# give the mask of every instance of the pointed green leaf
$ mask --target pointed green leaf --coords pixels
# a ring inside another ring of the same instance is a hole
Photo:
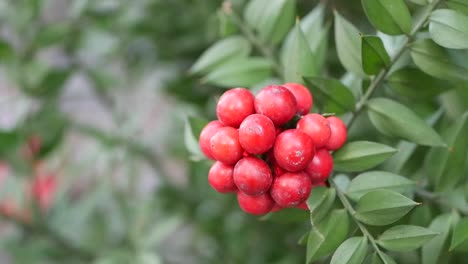
[[[362,5],[364,10],[372,25],[380,31],[389,35],[395,35],[408,34],[411,32],[412,22],[411,15],[408,8],[403,0],[362,0]]]
[[[466,218],[461,219],[455,227],[453,233],[450,247],[450,251],[456,251],[467,252],[468,250],[468,218],[464,217]]]
[[[465,0],[448,0],[450,1],[446,1],[447,6],[452,9],[465,14],[466,15],[468,15],[468,2]]]
[[[448,248],[448,244],[447,242],[451,232],[452,228],[459,220],[459,216],[454,213],[445,213],[447,214],[440,215],[433,220],[429,227],[429,229],[440,234],[427,243],[422,247],[422,264],[435,264],[440,263],[439,261],[445,258],[447,254]]]
[[[367,254],[368,242],[365,237],[352,237],[343,242],[338,248],[335,252],[331,260],[330,264],[361,264],[364,260]]]
[[[405,252],[414,250],[422,246],[427,242],[434,238],[438,233],[426,228],[418,226],[404,225],[399,225],[390,228],[380,235],[378,239],[378,244],[387,249],[391,251]]]
[[[315,102],[322,104],[324,112],[332,112],[336,114],[344,113],[348,111],[353,111],[355,106],[355,99],[350,89],[345,86],[339,81],[334,79],[330,79],[317,77],[305,77],[304,80],[306,84],[309,88],[316,99]]]
[[[327,215],[333,204],[335,200],[336,194],[336,190],[333,188],[329,188],[318,186],[314,187],[307,201],[307,205],[310,211],[311,223],[313,227],[319,222]]]
[[[368,101],[367,105],[369,118],[374,126],[382,133],[388,136],[395,137],[399,137],[421,145],[432,146],[444,146],[445,144],[435,130],[429,126],[409,108],[401,104],[386,98],[375,98]]]
[[[396,71],[390,76],[388,77],[387,82],[390,86],[394,92],[401,96],[408,97],[415,100],[425,100],[428,98],[433,97],[447,90],[449,84],[439,79],[433,77],[416,68],[410,67],[406,67]]]
[[[15,52],[12,46],[7,42],[6,41],[0,40],[0,64],[4,64],[6,62],[10,62],[15,56]]]
[[[408,213],[413,208],[418,204],[407,197],[395,192],[386,190],[379,190],[370,192],[362,196],[359,200],[356,207],[356,218],[363,223],[370,225],[375,225],[377,226],[390,224],[396,221]]]
[[[184,139],[185,145],[188,151],[191,156],[191,159],[196,161],[204,159],[204,156],[199,146],[198,139],[202,129],[208,122],[200,118],[192,117],[188,117],[185,123],[184,134]]]
[[[450,9],[438,9],[431,14],[430,19],[429,27],[429,31],[433,40],[438,44],[444,47],[454,49],[468,49],[468,16]]]
[[[384,161],[397,152],[397,150],[388,146],[378,143],[371,142],[367,141],[356,141],[354,142],[350,142],[346,144],[340,149],[333,153],[334,163],[334,169],[338,171],[350,172],[367,170],[374,167],[378,165]]]
[[[382,41],[379,37],[375,36],[362,36],[362,59],[363,69],[366,74],[372,75],[376,75],[381,69],[390,67],[391,62],[390,57],[385,49]]]
[[[405,193],[411,190],[415,187],[415,183],[407,178],[391,173],[383,171],[371,171],[360,174],[351,181],[346,193],[351,199],[356,200],[360,199],[364,195],[369,192],[383,189],[392,191],[400,193]]]
[[[335,40],[337,51],[338,57],[343,66],[349,71],[359,76],[365,77],[365,75],[362,69],[361,51],[360,34],[358,30],[349,22],[339,14],[340,13],[335,12]]]
[[[221,40],[215,43],[202,54],[191,68],[190,71],[192,73],[207,73],[215,69],[222,64],[227,62],[241,58],[247,57],[251,50],[250,44],[244,37],[240,36],[232,36]]]
[[[452,80],[468,80],[468,69],[451,61],[448,52],[441,47],[435,44],[432,40],[428,39],[419,39],[412,44],[411,49],[411,56],[414,62],[420,69],[428,74],[441,79]]]

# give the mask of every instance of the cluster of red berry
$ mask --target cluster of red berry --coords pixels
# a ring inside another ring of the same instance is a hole
[[[306,209],[305,201],[309,197],[312,187],[316,185],[323,185],[333,169],[333,160],[329,151],[336,150],[345,144],[347,133],[345,124],[338,118],[333,116],[327,117],[314,113],[309,113],[313,103],[313,97],[306,87],[296,83],[288,83],[281,85],[271,85],[264,88],[255,96],[246,88],[236,88],[226,91],[219,99],[216,110],[218,119],[207,124],[201,132],[199,141],[201,149],[208,159],[216,160],[209,171],[208,180],[211,186],[220,193],[236,192],[239,205],[245,212],[256,215],[260,215],[287,207],[297,207]]]

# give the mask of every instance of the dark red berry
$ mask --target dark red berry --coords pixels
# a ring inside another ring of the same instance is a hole
[[[254,114],[245,118],[241,124],[239,130],[239,140],[242,147],[248,152],[254,154],[262,154],[268,151],[273,145],[275,141],[276,136],[276,132],[275,127],[272,121],[267,117],[263,115],[259,114]]]
[[[224,125],[233,127],[238,128],[239,126],[246,117],[254,113],[255,113],[254,102],[254,97],[252,93],[248,90],[244,88],[235,88],[227,91],[221,96],[218,102],[216,111],[218,118]]]
[[[284,87],[277,85],[270,85],[261,90],[255,98],[255,109],[257,113],[262,114],[268,117],[272,120],[274,124],[278,126],[282,125],[286,123],[293,117],[296,112],[296,100],[293,94],[289,90]]]
[[[308,211],[309,209],[306,202],[303,202],[296,207],[297,208]]]
[[[268,191],[272,183],[272,174],[270,169],[266,162],[258,158],[254,157],[246,157],[237,162],[234,168],[233,178],[236,185],[239,190],[249,195],[259,195],[264,193]]]
[[[251,196],[246,194],[242,192],[238,192],[237,197],[240,208],[247,213],[255,215],[263,215],[269,213],[275,204],[271,197],[269,193],[267,193],[255,196]]]
[[[331,134],[329,139],[325,147],[326,148],[330,150],[336,150],[340,148],[341,148],[346,141],[347,135],[347,130],[346,126],[342,120],[337,117],[333,116],[327,118],[331,130]]]
[[[214,189],[218,192],[223,193],[236,192],[237,188],[234,182],[233,178],[233,174],[234,166],[224,164],[218,161],[213,164],[209,171],[208,175],[208,179],[209,183],[212,187]]]
[[[329,126],[327,118],[323,117],[322,115],[313,113],[314,114],[308,114],[302,117],[297,124],[297,129],[302,131],[309,135],[312,139],[316,148],[322,147],[326,145],[329,139],[331,134],[331,130]]]
[[[282,85],[284,87],[291,91],[295,97],[297,104],[296,110],[299,115],[304,115],[308,113],[312,107],[313,103],[313,98],[311,94],[308,89],[304,86],[300,84],[296,83],[287,83]]]
[[[313,184],[318,184],[325,181],[331,173],[333,169],[333,159],[327,149],[321,149],[316,152],[314,157],[310,163],[304,171],[308,174]]]
[[[273,199],[279,206],[284,207],[295,207],[299,205],[305,201],[309,196],[311,191],[312,185],[310,180],[307,174],[301,171],[302,172],[289,172],[275,178],[273,184],[271,188],[270,193]]]
[[[312,139],[308,135],[301,131],[296,129],[290,129],[285,131],[278,135],[274,147],[274,155],[275,159],[280,166],[286,170],[291,171],[298,171],[306,168],[309,163],[312,159],[315,152],[315,148]]]
[[[214,134],[210,140],[210,147],[212,156],[217,160],[226,164],[233,165],[240,159],[242,158],[244,150],[242,148],[239,142],[238,135],[238,130],[234,128],[230,127],[222,127]]]
[[[216,120],[208,123],[203,129],[200,134],[199,140],[199,144],[200,148],[204,154],[208,159],[210,159],[214,160],[214,159],[211,153],[211,146],[210,141],[213,136],[218,130],[219,128],[224,127],[222,123]]]

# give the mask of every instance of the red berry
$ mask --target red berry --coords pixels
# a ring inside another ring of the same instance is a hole
[[[347,135],[347,130],[346,126],[342,120],[337,117],[333,116],[327,118],[331,130],[331,134],[329,139],[325,147],[330,150],[336,150],[340,148],[346,141]]]
[[[303,202],[297,206],[297,208],[308,211],[309,210],[308,206],[306,202]]]
[[[316,148],[322,147],[326,145],[329,139],[331,134],[331,130],[329,126],[327,118],[326,118],[319,114],[308,114],[302,117],[297,124],[297,129],[302,131],[309,135],[312,139]]]
[[[43,210],[49,209],[54,201],[54,199],[57,187],[57,181],[55,175],[51,174],[40,174],[35,176],[32,183],[31,190],[32,195],[36,201]]]
[[[230,127],[222,127],[216,132],[210,140],[210,147],[212,156],[217,160],[226,164],[232,165],[242,158],[244,150],[242,148],[239,142],[238,134],[238,130],[234,128]]]
[[[217,108],[216,110],[218,118],[224,125],[233,127],[238,128],[242,121],[248,116],[255,113],[254,102],[254,97],[252,93],[248,90],[244,88],[235,88],[227,91],[221,96],[217,104]]]
[[[213,164],[209,171],[208,175],[208,179],[209,183],[212,187],[214,189],[218,192],[223,193],[236,192],[237,188],[234,182],[233,177],[233,172],[234,168],[233,166],[224,164],[218,161]]]
[[[283,209],[282,207],[275,203],[275,204],[271,210],[271,212],[275,212],[279,211]]]
[[[271,119],[275,125],[279,126],[286,123],[293,117],[296,112],[296,100],[293,94],[289,90],[284,87],[277,85],[270,85],[261,90],[255,98],[255,109],[257,113],[265,115]]]
[[[268,193],[256,196],[251,196],[246,194],[242,192],[238,192],[237,197],[240,208],[247,213],[255,215],[263,215],[269,213],[275,204],[274,202]]]
[[[239,190],[249,195],[259,195],[264,193],[268,191],[272,183],[272,174],[270,169],[266,162],[258,158],[254,157],[247,157],[242,159],[238,162],[234,168],[233,178],[236,185]]]
[[[274,155],[275,159],[280,166],[286,170],[291,171],[298,171],[306,168],[309,163],[312,159],[315,152],[315,148],[312,139],[308,135],[301,131],[296,129],[290,129],[285,131],[278,135],[274,147]]]
[[[219,128],[223,127],[222,123],[216,120],[208,123],[203,129],[200,134],[199,140],[199,144],[200,148],[204,154],[208,159],[210,159],[214,160],[214,159],[211,153],[211,146],[210,141],[213,136],[218,130]]]
[[[304,115],[308,113],[312,107],[313,103],[313,98],[311,94],[308,89],[304,86],[300,84],[296,83],[288,83],[281,85],[291,91],[294,96],[296,100],[297,104],[296,110],[299,115]]]
[[[310,180],[307,174],[301,171],[302,172],[289,172],[275,178],[272,185],[270,193],[273,199],[279,206],[284,207],[295,207],[305,201],[309,196],[311,191],[312,185]]]
[[[280,166],[278,164],[275,160],[272,165],[273,171],[274,176],[279,176],[287,172],[288,171],[286,171]]]
[[[313,184],[318,184],[325,181],[331,173],[333,169],[333,159],[327,149],[321,149],[316,152],[314,157],[310,163],[304,171],[308,174]]]
[[[272,121],[267,117],[263,115],[258,114],[254,114],[247,117],[241,124],[239,130],[239,140],[242,147],[248,152],[254,154],[262,154],[268,151],[273,145],[275,141],[276,133],[275,127]]]

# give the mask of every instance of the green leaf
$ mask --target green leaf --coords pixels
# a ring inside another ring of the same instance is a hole
[[[0,64],[4,64],[6,62],[10,62],[15,56],[15,51],[11,45],[7,42],[6,41],[0,40]]]
[[[381,69],[390,67],[391,63],[390,57],[385,49],[382,41],[379,37],[375,36],[362,36],[362,45],[361,49],[362,53],[362,59],[363,69],[366,74],[373,75],[377,74]]]
[[[307,201],[307,205],[310,211],[310,217],[312,226],[314,226],[324,218],[329,212],[335,200],[336,196],[336,190],[333,188],[329,188],[318,186],[314,187]]]
[[[391,137],[399,137],[421,145],[432,146],[445,146],[444,142],[433,128],[429,126],[409,108],[401,104],[386,98],[375,98],[367,101],[368,115],[373,125],[382,133]]]
[[[364,260],[367,254],[368,242],[365,237],[353,237],[348,239],[340,245],[334,254],[331,260],[330,264],[361,264]]]
[[[468,49],[468,16],[450,9],[439,9],[432,12],[430,18],[429,31],[433,40],[438,44],[444,47],[454,49]]]
[[[362,0],[362,5],[364,10],[372,25],[380,31],[389,35],[393,35],[410,34],[412,25],[411,15],[408,8],[403,0]]]
[[[40,47],[45,47],[63,42],[67,37],[70,38],[70,34],[71,26],[69,23],[54,23],[46,26],[39,30],[37,35],[36,38],[36,44]]]
[[[330,254],[337,249],[340,244],[346,239],[349,228],[349,218],[345,209],[341,209],[339,210],[333,210],[327,217],[327,218],[317,224],[310,232],[307,244],[306,263],[310,263],[322,257]]]
[[[454,213],[445,213],[447,214],[440,215],[433,220],[429,227],[429,229],[435,232],[439,233],[439,235],[427,243],[422,247],[422,264],[438,264],[440,260],[445,259],[447,254],[448,246],[448,239],[450,235],[452,227],[459,221],[459,216]]]
[[[310,214],[308,211],[296,208],[284,208],[279,211],[269,213],[259,218],[260,221],[268,221],[280,223],[303,223],[310,219]]]
[[[340,149],[333,153],[334,163],[334,169],[338,171],[350,172],[367,170],[374,167],[378,165],[387,159],[391,156],[398,151],[398,150],[382,144],[366,141],[357,141],[353,142],[350,142],[346,144]]]
[[[59,95],[66,82],[71,75],[72,71],[68,69],[52,69],[45,75],[38,85],[34,86],[25,87],[23,91],[32,96],[39,97],[53,97]]]
[[[467,252],[468,250],[468,218],[464,217],[466,218],[461,219],[455,227],[453,233],[450,247],[450,251],[456,251]]]
[[[208,122],[202,119],[193,117],[188,117],[185,123],[184,134],[184,139],[185,145],[191,156],[191,160],[198,161],[204,159],[204,156],[199,146],[198,138],[202,129]]]
[[[251,50],[251,45],[244,37],[235,35],[221,40],[215,43],[202,54],[191,68],[190,71],[192,73],[206,73],[214,70],[221,65],[227,62],[241,58],[247,57]]]
[[[370,192],[362,196],[357,203],[356,210],[356,218],[360,221],[366,224],[378,226],[391,224],[405,215],[418,204],[410,199],[396,192],[385,190],[379,190]]]
[[[349,197],[354,200],[359,200],[361,197],[369,192],[383,189],[392,191],[400,193],[405,193],[413,189],[415,185],[414,182],[404,177],[391,173],[383,171],[370,171],[361,174],[354,178],[351,182],[346,192]]]
[[[433,147],[428,153],[426,157],[425,166],[426,172],[430,181],[437,191],[447,190],[453,188],[460,180],[464,174],[464,165],[468,154],[467,154],[466,149],[468,149],[468,139],[466,135],[468,135],[468,111],[463,116],[447,129],[443,135],[443,137],[446,141],[448,145],[448,148],[440,147]]]
[[[364,77],[365,75],[362,69],[361,48],[360,38],[360,34],[358,30],[349,22],[344,18],[336,12],[334,13],[335,17],[335,40],[338,57],[342,65],[349,71],[359,76]]]
[[[419,5],[426,5],[431,1],[433,0],[409,0],[409,1]]]
[[[411,49],[411,56],[414,62],[420,69],[428,74],[441,79],[452,80],[468,80],[468,69],[451,61],[448,52],[439,46],[435,44],[432,40],[428,39],[419,39],[412,44]]]
[[[380,257],[379,254],[375,253],[372,255],[370,264],[397,264],[397,262],[390,257],[390,256],[383,252],[380,252]]]
[[[416,100],[425,100],[429,98],[433,97],[447,90],[449,84],[439,79],[433,77],[416,68],[410,67],[406,67],[396,71],[390,76],[388,77],[387,82],[394,92],[402,96],[410,98]]]
[[[256,57],[249,58],[237,59],[221,65],[202,79],[203,82],[210,83],[224,87],[249,87],[270,77],[271,77],[271,64],[267,59]]]
[[[293,82],[302,83],[303,81],[302,76],[313,76],[317,74],[314,56],[304,35],[299,24],[296,25],[292,33],[292,39],[289,47],[285,55],[287,58],[285,64],[283,65],[284,71],[284,77],[286,82]]]
[[[316,99],[315,102],[323,104],[323,111],[331,113],[332,112],[336,114],[343,113],[349,111],[353,111],[355,106],[355,99],[350,89],[345,86],[339,81],[335,79],[331,79],[316,77],[305,77],[304,80],[306,84],[309,88]]]
[[[378,244],[387,249],[391,251],[405,252],[414,250],[422,246],[427,242],[434,238],[438,233],[434,232],[429,229],[422,227],[418,226],[404,225],[399,225],[390,228],[380,235],[378,239]]]
[[[466,14],[464,15],[468,15],[468,2],[467,2],[464,0],[450,0],[446,2],[447,6],[452,9],[460,12]]]

